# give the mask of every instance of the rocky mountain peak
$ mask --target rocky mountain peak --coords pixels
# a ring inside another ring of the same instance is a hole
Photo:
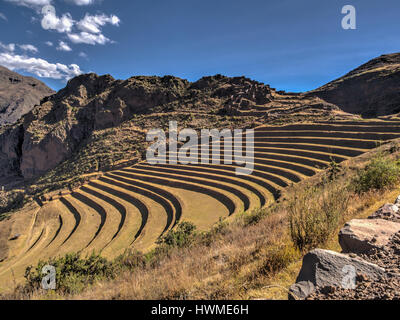
[[[42,99],[47,96],[51,95],[55,92],[42,82],[32,77],[23,76],[0,65],[0,126],[7,124],[13,124],[25,114],[29,112],[34,106],[39,104]]]
[[[89,73],[80,75],[69,80],[65,88],[61,90],[57,93],[57,98],[59,99],[64,97],[68,95],[75,95],[81,97],[92,97],[101,93],[109,87],[116,81],[110,74],[100,76],[94,73]]]

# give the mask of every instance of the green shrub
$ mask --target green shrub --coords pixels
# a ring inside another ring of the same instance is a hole
[[[53,258],[46,261],[40,261],[36,267],[30,266],[25,270],[25,278],[27,282],[26,289],[37,289],[41,288],[41,283],[44,276],[41,271],[45,265],[49,265],[55,267],[56,271],[56,290],[66,293],[77,293],[81,291],[98,280],[105,279],[111,279],[115,277],[117,271],[115,265],[99,255],[94,253],[85,258],[81,258],[79,253],[72,253],[60,258]]]
[[[228,225],[229,226],[228,222],[224,221],[222,217],[220,217],[219,221],[210,229],[212,230],[202,232],[196,234],[196,243],[207,246],[209,246],[220,236],[226,235],[229,231]]]
[[[355,192],[360,193],[366,192],[370,190],[380,190],[386,188],[391,187],[397,183],[400,179],[400,167],[398,162],[392,159],[385,158],[385,154],[380,154],[373,158],[370,162],[365,168],[359,171],[357,175],[352,184],[354,188]]]
[[[295,247],[302,251],[311,249],[326,243],[336,231],[342,221],[342,216],[347,209],[349,197],[349,193],[346,187],[341,186],[336,183],[327,183],[318,187],[309,187],[295,195],[288,205],[290,234]]]
[[[253,212],[243,214],[243,222],[245,226],[255,225],[256,224],[269,214],[270,211],[268,209],[264,208],[260,208],[252,211]]]
[[[163,237],[158,240],[158,244],[164,245],[167,247],[176,247],[180,248],[189,246],[193,242],[196,235],[196,226],[189,222],[181,222],[176,228],[171,230]]]
[[[329,181],[331,181],[335,180],[338,176],[342,169],[341,165],[336,162],[332,157],[331,160],[327,169],[327,177]]]

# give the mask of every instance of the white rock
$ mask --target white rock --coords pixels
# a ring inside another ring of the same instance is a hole
[[[344,253],[367,253],[375,248],[379,249],[388,244],[392,236],[400,231],[400,223],[390,221],[382,219],[353,219],[342,228],[339,233],[339,242]]]

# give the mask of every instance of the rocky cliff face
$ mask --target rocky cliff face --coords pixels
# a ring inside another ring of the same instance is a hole
[[[13,124],[25,114],[29,112],[34,106],[40,104],[41,99],[54,93],[54,91],[37,79],[30,77],[26,77],[0,66],[0,126],[7,124]]]
[[[65,88],[55,95],[43,101],[41,107],[34,110],[25,116],[22,124],[23,136],[20,151],[20,172],[24,178],[35,177],[54,167],[70,155],[93,131],[113,127],[117,127],[124,121],[131,118],[134,113],[146,112],[147,109],[159,104],[170,102],[179,96],[179,92],[174,87],[184,86],[184,82],[165,81],[153,82],[138,78],[125,81],[116,81],[109,75],[100,77],[94,74],[87,74],[71,80]]]
[[[342,77],[308,93],[311,96],[317,96],[328,102],[336,105],[346,112],[362,115],[368,117],[373,117],[393,114],[400,112],[400,53],[384,55],[370,61]]]
[[[41,106],[35,108],[26,115],[16,125],[3,129],[0,133],[0,160],[1,168],[0,176],[6,176],[12,173],[16,173],[27,179],[39,176],[56,166],[66,159],[94,134],[112,128],[116,128],[140,115],[147,115],[163,113],[171,113],[196,112],[218,113],[224,106],[228,100],[254,85],[250,95],[257,101],[266,100],[270,92],[268,87],[245,78],[230,78],[221,76],[207,77],[193,83],[171,76],[161,77],[133,77],[125,81],[113,79],[110,75],[99,76],[95,74],[85,74],[77,77],[69,81],[66,87],[56,94],[42,100]]]

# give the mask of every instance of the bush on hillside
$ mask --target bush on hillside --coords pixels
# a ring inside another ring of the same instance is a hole
[[[163,237],[158,240],[158,244],[164,245],[168,247],[177,247],[179,248],[186,247],[193,243],[194,239],[196,235],[196,226],[189,222],[181,222],[176,228],[171,230]]]
[[[341,165],[337,163],[334,159],[331,159],[327,169],[327,177],[329,181],[331,181],[336,180],[339,174],[342,170],[342,169]]]
[[[262,265],[259,271],[263,274],[269,276],[278,272],[289,266],[294,261],[299,258],[298,252],[296,251],[294,247],[287,244],[281,244],[279,245],[272,245],[268,247],[265,256],[264,256]]]
[[[25,277],[27,281],[26,289],[31,290],[36,290],[41,288],[42,280],[44,276],[42,272],[44,266],[49,265],[55,267],[56,271],[56,289],[64,293],[77,293],[81,291],[98,280],[105,279],[111,279],[115,277],[116,273],[116,267],[113,263],[108,261],[97,254],[93,253],[89,256],[85,258],[81,258],[79,253],[73,253],[63,256],[65,257],[51,259],[47,261],[40,261],[36,267],[30,266],[25,270]]]
[[[393,186],[400,181],[400,168],[399,163],[395,160],[385,157],[385,154],[379,154],[371,160],[369,164],[363,169],[359,171],[357,175],[352,184],[354,188],[355,192],[360,193],[366,192],[370,190],[379,190]]]
[[[290,234],[295,247],[302,251],[312,249],[324,244],[334,235],[339,226],[342,221],[342,216],[347,209],[349,197],[349,193],[346,187],[344,187],[337,183],[336,182],[326,183],[318,187],[314,186],[309,187],[295,195],[288,205]]]
[[[267,209],[263,208],[259,208],[259,209],[254,210],[250,213],[249,214],[245,214],[243,218],[244,225],[247,226],[254,225],[258,223],[265,217],[269,214],[269,211]]]
[[[118,256],[115,260],[115,264],[119,267],[124,269],[126,268],[132,270],[137,268],[141,268],[145,267],[147,262],[146,257],[144,254],[136,250],[131,249],[127,249],[122,255]]]

